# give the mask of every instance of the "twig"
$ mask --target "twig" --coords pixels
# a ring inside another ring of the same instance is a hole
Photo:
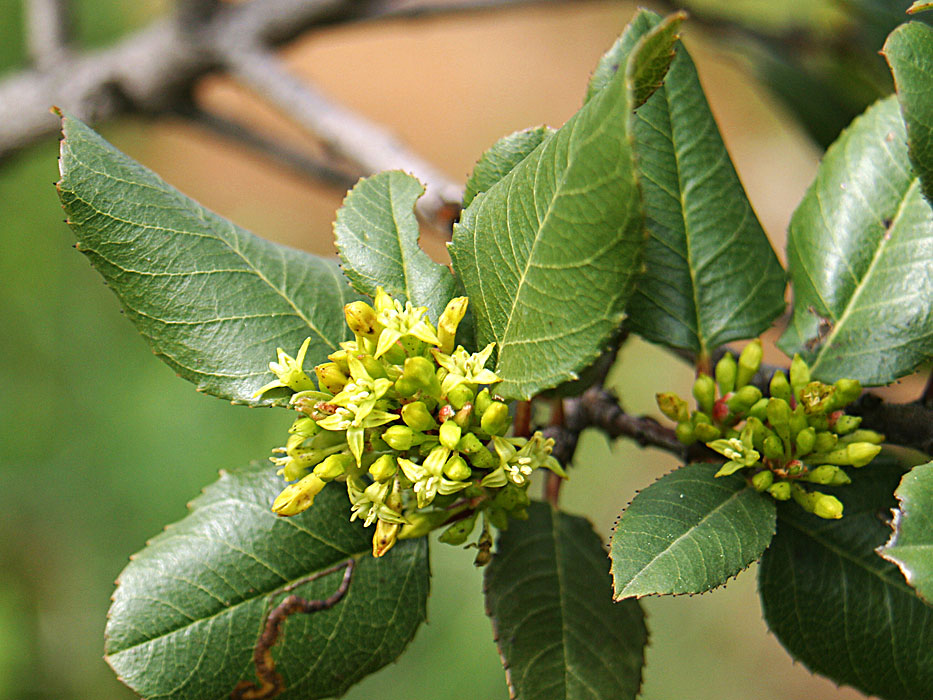
[[[66,0],[25,0],[26,24],[26,41],[31,59],[38,68],[48,68],[60,62],[67,56],[70,36],[70,17]]]
[[[353,186],[363,173],[354,174],[337,168],[329,163],[306,154],[284,142],[267,136],[240,123],[201,109],[195,106],[189,106],[178,111],[178,116],[197,126],[204,128],[224,138],[241,144],[298,173],[339,189],[345,190]]]
[[[225,54],[225,62],[235,78],[274,105],[284,114],[313,134],[336,153],[357,163],[368,173],[391,169],[401,169],[414,175],[427,185],[427,192],[418,202],[419,213],[431,223],[456,216],[461,195],[461,187],[424,160],[406,148],[387,130],[326,97],[307,81],[300,80],[285,68],[276,55],[259,47],[245,48],[231,44]],[[439,227],[446,228],[450,221],[442,221]]]
[[[324,599],[308,600],[294,594],[288,596],[267,615],[261,635],[254,649],[253,659],[259,684],[249,681],[241,681],[230,694],[231,700],[268,700],[285,691],[283,678],[275,671],[275,663],[271,651],[281,634],[283,624],[288,617],[297,613],[307,614],[332,608],[343,599],[349,588],[355,564],[353,558],[347,561],[311,575],[284,588],[282,592],[287,592],[323,576],[346,569],[340,585],[332,595]]]

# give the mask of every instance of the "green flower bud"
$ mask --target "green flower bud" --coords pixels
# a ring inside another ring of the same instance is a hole
[[[462,430],[458,424],[452,420],[448,420],[440,427],[439,434],[439,438],[441,445],[451,450],[455,450],[460,439]]]
[[[316,434],[320,430],[315,422],[310,417],[303,416],[295,420],[288,432],[294,436],[300,436],[303,440]]]
[[[834,386],[835,390],[834,409],[840,409],[858,399],[862,392],[862,387],[859,381],[854,379],[840,379],[835,382]]]
[[[794,500],[806,511],[812,513],[814,505],[814,501],[811,497],[811,494],[798,484],[794,483],[791,487],[791,494]]]
[[[878,454],[881,450],[881,446],[867,442],[856,442],[847,445],[846,450],[846,454],[851,465],[855,467],[861,467],[870,463]]]
[[[411,427],[399,425],[392,425],[382,435],[382,439],[394,450],[401,452],[409,450],[414,445],[423,443],[423,436],[419,436]]]
[[[310,474],[294,484],[287,486],[274,501],[271,510],[280,516],[292,516],[304,511],[312,505],[315,497],[325,486],[325,482],[314,474]]]
[[[752,476],[752,485],[755,490],[759,492],[763,492],[771,487],[773,483],[773,472],[765,470],[767,471],[761,471]]]
[[[792,438],[796,438],[797,434],[808,427],[808,423],[806,414],[802,405],[798,404],[791,414],[789,424],[791,436]]]
[[[858,428],[862,421],[862,417],[843,414],[837,418],[833,427],[833,431],[839,435],[843,435],[850,433]]]
[[[883,443],[885,439],[884,435],[871,430],[863,429],[858,429],[846,435],[840,439],[840,443],[847,444],[857,442],[866,442],[879,445]]]
[[[443,473],[450,479],[456,481],[465,481],[470,478],[472,472],[464,459],[460,456],[456,454],[448,459],[443,468]]]
[[[401,397],[406,398],[412,397],[420,390],[420,386],[416,381],[401,375],[395,382],[394,387],[395,392]]]
[[[716,382],[719,388],[720,395],[724,396],[734,390],[737,374],[737,365],[734,357],[730,352],[726,352],[717,364],[715,368],[715,372]]]
[[[818,453],[824,453],[829,452],[835,448],[839,437],[833,433],[826,431],[821,431],[816,433],[816,438],[813,450]]]
[[[808,414],[808,422],[810,426],[814,428],[817,432],[826,431],[829,429],[829,418],[827,414]]]
[[[778,481],[767,488],[767,492],[776,500],[781,501],[788,501],[791,497],[791,484],[787,481]]]
[[[342,349],[328,355],[327,358],[335,363],[342,372],[347,375],[349,374],[348,351],[344,349]]]
[[[388,374],[383,363],[378,360],[371,355],[367,354],[363,354],[358,357],[366,372],[374,379],[387,378]]]
[[[344,311],[347,324],[350,329],[354,334],[373,339],[377,337],[382,328],[377,319],[376,311],[368,304],[362,301],[355,301],[344,306]]]
[[[671,420],[680,423],[689,419],[689,408],[686,402],[674,393],[656,393],[656,401],[659,408],[664,415]]]
[[[806,455],[813,451],[816,441],[816,431],[810,426],[805,429],[800,431],[795,438],[795,453],[798,457]]]
[[[799,400],[804,387],[809,384],[811,380],[809,367],[799,354],[795,354],[790,367],[790,382],[794,397]]]
[[[782,371],[776,371],[772,377],[769,390],[771,397],[782,399],[789,402],[792,394],[791,387],[785,375]]]
[[[449,354],[453,351],[455,344],[455,339],[457,328],[464,317],[468,306],[468,298],[464,296],[452,298],[442,313],[438,321],[437,335],[439,342],[439,348],[442,353]]]
[[[754,417],[762,421],[766,420],[768,399],[766,398],[761,398],[749,409],[748,414],[749,416]]]
[[[507,511],[512,512],[519,508],[527,507],[530,503],[530,499],[527,494],[527,489],[509,483],[498,492],[493,500],[494,505],[502,508]]]
[[[705,443],[715,440],[721,436],[721,431],[715,426],[709,423],[699,423],[694,426],[694,434],[697,440]]]
[[[397,539],[410,539],[424,536],[445,523],[451,516],[451,512],[441,510],[441,511],[416,512],[407,515],[408,523],[402,526]]]
[[[340,369],[334,361],[316,366],[314,370],[317,377],[319,386],[323,389],[335,395],[341,392],[349,379]]]
[[[460,383],[451,389],[447,394],[447,399],[448,403],[458,410],[462,409],[467,404],[473,402],[474,398],[474,391],[465,383]]]
[[[487,470],[497,469],[498,463],[497,459],[485,446],[474,452],[468,453],[469,462],[478,469]]]
[[[762,448],[763,453],[766,458],[774,460],[781,460],[785,457],[783,444],[780,438],[776,434],[772,434],[765,437],[763,441]]]
[[[755,339],[747,345],[743,349],[739,357],[737,374],[736,379],[736,388],[741,388],[747,385],[756,374],[760,368],[763,355],[761,339]]]
[[[751,435],[751,446],[760,450],[767,435],[771,434],[771,431],[765,427],[761,420],[751,415],[747,420],[745,426],[742,432],[743,438],[747,432]]]
[[[840,486],[851,483],[851,479],[847,475],[844,470],[837,466],[827,464],[819,466],[808,473],[805,478],[808,482],[824,485]]]
[[[314,467],[313,475],[324,481],[330,481],[344,474],[348,468],[355,464],[355,459],[351,454],[343,453],[338,453],[329,456]]]
[[[473,406],[471,403],[467,403],[455,413],[452,420],[464,430],[468,429],[472,423],[473,413]]]
[[[437,427],[437,424],[424,402],[420,401],[410,403],[406,404],[402,407],[401,414],[403,422],[414,430],[420,432],[431,430]]]
[[[716,392],[714,379],[707,374],[701,374],[696,377],[692,392],[700,409],[707,414],[712,414]]]
[[[456,450],[464,453],[468,455],[471,455],[486,449],[482,442],[474,433],[469,432],[467,433],[462,433],[460,440],[457,445]]]
[[[712,420],[709,415],[703,412],[699,411],[694,411],[691,419],[694,425],[697,425],[702,423],[711,424]]]
[[[840,519],[843,515],[843,505],[838,499],[833,496],[814,492],[811,496],[813,507],[812,512],[820,518],[829,519]]]
[[[474,529],[477,518],[478,512],[475,512],[469,517],[454,523],[449,527],[440,535],[439,540],[447,544],[454,545],[462,545],[468,538]]]
[[[736,391],[726,402],[731,412],[735,414],[742,414],[746,412],[762,398],[761,391],[756,387],[752,385],[747,385]]]
[[[790,426],[791,410],[788,402],[782,399],[770,398],[767,408],[767,418],[771,427],[780,438],[785,441],[790,439]]]
[[[483,431],[491,435],[504,435],[511,424],[511,418],[508,406],[501,402],[494,400],[482,415],[481,422],[481,427]]]
[[[474,409],[477,416],[482,416],[488,407],[492,404],[493,400],[488,389],[484,389],[476,395],[474,403]]]
[[[391,455],[381,455],[369,468],[369,472],[377,482],[384,482],[393,477],[396,473],[398,469],[396,458]]]
[[[500,530],[504,530],[508,529],[508,517],[506,511],[501,508],[493,507],[486,508],[485,514],[490,524]]]
[[[683,423],[678,423],[675,429],[675,434],[679,442],[687,446],[691,445],[697,441],[694,431],[694,427],[692,423],[688,422],[681,422]]]
[[[404,363],[404,368],[403,377],[414,382],[424,391],[434,396],[440,396],[440,383],[437,378],[435,372],[435,365],[428,359],[422,356],[408,357]]]

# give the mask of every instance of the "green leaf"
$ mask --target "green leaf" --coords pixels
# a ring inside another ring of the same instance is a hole
[[[630,141],[632,86],[629,76],[639,62],[637,57],[562,127],[491,188],[474,199],[455,228],[450,250],[456,273],[462,278],[475,316],[478,346],[497,342],[496,372],[503,380],[496,391],[508,399],[526,398],[576,376],[576,372],[591,363],[622,318],[638,267],[643,239],[643,218]],[[649,56],[654,42],[671,43],[672,37],[659,30],[639,44]]]
[[[922,195],[919,181],[909,167],[905,128],[895,96],[876,103],[857,119],[827,152],[815,179],[791,220],[787,252],[794,293],[794,316],[778,345],[789,354],[799,352],[809,362],[813,377],[827,382],[848,376],[868,385],[886,384],[908,373],[933,352],[933,286],[929,284],[930,248],[933,243],[933,211]]]
[[[773,536],[775,527],[775,507],[772,499],[756,492],[738,475],[713,478],[720,464],[698,463],[684,466],[666,475],[639,493],[621,516],[611,538],[610,551],[615,600],[654,594],[702,593],[723,584],[761,556]]]
[[[156,354],[184,378],[197,384],[197,390],[239,402],[254,402],[253,392],[273,378],[268,367],[280,346],[293,356],[305,338],[310,337],[309,363],[319,363],[348,336],[341,307],[355,297],[335,263],[258,238],[195,203],[112,146],[82,122],[65,115],[61,148],[59,193],[70,224],[78,240],[77,248],[86,255],[118,296],[126,312]]]
[[[419,226],[414,211],[415,202],[424,192],[424,187],[415,177],[400,171],[387,171],[360,180],[348,194],[337,214],[334,230],[337,248],[344,263],[344,272],[356,290],[371,297],[375,296],[377,287],[381,286],[393,297],[411,301],[414,306],[428,306],[428,316],[435,321],[443,311],[446,304],[457,292],[456,280],[446,266],[434,262],[419,246]]]
[[[558,700],[584,698],[592,700],[622,700],[635,698],[640,687],[647,632],[641,607],[635,600],[613,605],[611,598],[611,584],[606,568],[605,552],[599,538],[585,519],[561,513],[542,503],[531,504],[528,521],[514,521],[500,536],[495,555],[484,576],[487,611],[492,619],[512,698],[527,700]]]
[[[784,309],[785,274],[749,202],[723,142],[689,54],[682,44],[662,86],[637,113],[634,132],[638,164],[650,236],[645,248],[645,273],[638,281],[628,309],[632,329],[653,342],[706,355],[727,341],[760,335]]]
[[[501,138],[481,156],[466,184],[463,202],[463,208],[467,208],[479,192],[485,192],[511,172],[511,170],[523,160],[545,140],[556,131],[548,126],[540,126],[517,131]]]
[[[268,465],[255,464],[248,470],[226,473],[192,503],[192,513],[149,542],[120,575],[106,627],[106,659],[123,681],[143,697],[201,700],[227,698],[240,679],[254,680],[252,656],[266,613],[286,596],[283,587],[352,557],[358,560],[346,596],[330,610],[288,616],[273,654],[287,689],[281,700],[331,697],[342,694],[349,686],[395,659],[402,652],[425,617],[430,578],[425,539],[402,541],[380,560],[371,557],[371,531],[348,521],[349,505],[340,483],[331,484],[320,493],[311,509],[291,518],[279,518],[270,511],[271,502],[283,485]],[[309,599],[326,598],[338,588],[343,572],[335,572],[296,588],[295,593]]]
[[[883,53],[889,64],[894,77],[898,97],[907,131],[909,156],[915,170],[919,175],[927,202],[933,202],[933,28],[918,22],[910,22],[899,27],[889,36],[884,46]]]
[[[889,541],[877,550],[879,554],[899,567],[907,581],[927,601],[933,601],[933,462],[916,467],[904,476],[895,493],[900,507],[894,511],[893,533]]]
[[[807,513],[791,501],[779,507],[778,531],[759,568],[759,585],[765,620],[787,650],[813,671],[887,700],[929,700],[933,677],[933,612],[905,582],[897,567],[876,556],[875,547],[884,542],[890,531],[884,520],[894,503],[891,494],[904,470],[900,466],[880,458],[853,475],[853,484],[837,488],[819,487],[820,491],[831,492],[844,503],[844,516],[838,520],[824,520]]]

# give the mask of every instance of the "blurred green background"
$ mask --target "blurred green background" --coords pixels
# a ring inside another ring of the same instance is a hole
[[[185,516],[185,504],[222,469],[266,457],[292,420],[286,412],[241,408],[198,394],[155,359],[84,258],[75,251],[52,185],[56,178],[56,144],[52,140],[29,148],[0,166],[0,641],[0,700],[133,698],[102,662],[103,628],[113,581],[131,554],[167,523]],[[329,30],[300,41],[286,54],[294,69],[360,112],[384,122],[453,177],[463,179],[482,150],[504,133],[541,122],[559,125],[578,107],[589,72],[635,10],[633,3],[589,2],[448,19]],[[803,54],[763,56],[760,35],[788,36],[802,22],[816,32],[829,31],[859,2],[705,2],[694,3],[698,20],[687,28],[689,45],[753,203],[779,250],[789,215],[816,170],[820,129],[801,127],[781,103],[749,76]],[[751,570],[721,590],[704,596],[645,600],[652,636],[643,696],[647,700],[793,700],[862,698],[816,677],[791,661],[762,624]],[[341,195],[306,182],[179,122],[126,120],[103,129],[107,137],[185,192],[261,235],[325,255],[332,254],[330,224]],[[504,698],[508,697],[481,596],[481,579],[470,554],[439,544],[433,548],[434,589],[427,623],[400,661],[351,690],[353,700]],[[670,457],[586,433],[562,501],[568,510],[587,515],[606,538],[614,518],[636,491],[674,465]],[[611,377],[629,411],[653,412],[652,393],[663,388],[689,392],[691,369],[659,350],[635,341],[626,347]],[[168,2],[75,1],[77,33],[83,45],[101,45],[169,10]],[[304,138],[235,85],[212,77],[201,87],[201,100],[218,110],[300,139]],[[24,63],[20,0],[0,0],[0,72]],[[724,53],[717,39],[738,18],[758,31],[743,53]],[[425,242],[438,260],[445,255],[440,239]],[[869,61],[868,74],[885,74]],[[872,99],[869,89],[854,101]]]

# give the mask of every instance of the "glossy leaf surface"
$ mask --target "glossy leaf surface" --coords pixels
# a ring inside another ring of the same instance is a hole
[[[506,398],[525,398],[574,377],[579,370],[591,363],[621,321],[639,263],[643,243],[641,199],[636,180],[630,136],[633,85],[630,76],[642,50],[647,57],[655,56],[654,42],[670,44],[674,37],[661,29],[643,39],[624,70],[619,70],[604,90],[586,104],[566,124],[486,192],[476,197],[463,213],[450,249],[455,270],[461,276],[473,309],[479,347],[497,342],[496,372],[503,380],[496,390]]]
[[[331,697],[398,657],[425,618],[429,579],[426,539],[402,541],[380,560],[371,556],[372,530],[348,521],[349,507],[345,491],[336,483],[325,488],[308,511],[288,519],[275,516],[268,507],[283,485],[270,466],[260,464],[236,473],[224,473],[194,501],[189,515],[149,542],[121,573],[106,626],[106,659],[121,679],[143,697],[200,700],[227,698],[240,679],[253,680],[252,654],[266,613],[286,595],[283,587],[353,557],[358,561],[346,596],[330,610],[291,615],[284,623],[284,634],[272,651],[287,691],[279,696],[282,700]],[[310,599],[326,598],[338,588],[343,572],[334,572],[297,588],[294,593]]]
[[[908,373],[933,352],[933,285],[929,284],[933,252],[933,211],[922,195],[920,182],[910,168],[904,124],[895,96],[876,103],[857,119],[827,152],[814,181],[791,220],[787,252],[794,293],[794,316],[778,345],[789,354],[800,352],[809,362],[813,376],[826,382],[849,376],[869,385],[886,384]]]
[[[512,696],[524,700],[622,700],[635,698],[640,685],[647,633],[641,608],[635,600],[613,604],[605,552],[599,538],[585,519],[564,514],[543,503],[534,503],[529,509],[529,520],[511,522],[507,531],[501,533],[495,555],[485,574],[486,609],[492,619]]]
[[[877,550],[883,557],[899,566],[907,581],[927,601],[933,601],[933,462],[916,467],[904,476],[895,493],[900,506],[894,511],[893,532],[889,541]]]
[[[424,192],[424,187],[415,177],[400,171],[387,171],[359,181],[348,194],[338,212],[334,226],[335,240],[342,259],[344,272],[356,290],[371,297],[375,296],[377,288],[381,286],[394,298],[411,301],[413,306],[428,306],[428,317],[435,322],[449,300],[456,295],[456,281],[446,266],[434,262],[419,246],[419,226],[414,211],[415,202]]]
[[[786,649],[813,671],[886,700],[927,700],[933,681],[933,612],[905,582],[898,568],[877,555],[874,548],[883,543],[891,531],[884,521],[895,504],[892,494],[903,472],[902,468],[881,458],[852,475],[853,483],[840,488],[818,487],[842,500],[845,509],[842,519],[828,521],[809,514],[792,502],[780,506],[777,535],[760,563],[759,586],[765,620]]]
[[[639,493],[621,516],[611,538],[610,552],[615,599],[658,594],[702,593],[723,584],[761,556],[770,541],[775,529],[775,507],[772,499],[751,489],[741,475],[714,478],[719,464],[696,463],[684,466],[666,475]]]
[[[653,342],[706,355],[727,341],[759,335],[784,309],[785,274],[749,202],[719,132],[692,61],[685,47],[681,45],[661,88],[636,113],[634,134],[649,235],[645,250],[645,273],[640,277],[628,308],[632,329]],[[644,10],[639,17],[644,31],[660,19]],[[602,59],[601,64],[618,62],[616,47]],[[592,83],[605,72],[598,68]]]
[[[196,384],[199,391],[240,402],[254,402],[253,392],[274,378],[268,368],[279,346],[293,357],[306,337],[312,338],[305,367],[321,362],[347,335],[342,306],[355,297],[335,263],[258,238],[197,204],[103,140],[96,132],[68,115],[63,120],[59,193],[80,251],[85,254],[119,298],[131,321],[156,353],[182,377]]]
[[[910,160],[920,178],[927,201],[933,203],[933,76],[933,28],[919,22],[910,22],[899,27],[888,37],[883,51],[894,76],[898,98],[906,125]]]

